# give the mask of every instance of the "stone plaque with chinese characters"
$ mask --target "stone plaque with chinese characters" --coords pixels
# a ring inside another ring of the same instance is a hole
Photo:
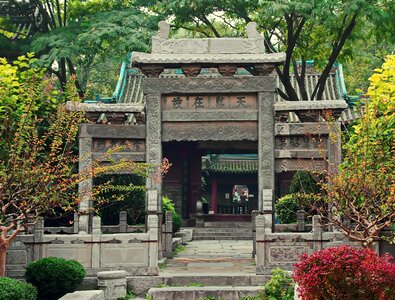
[[[146,145],[145,140],[133,139],[118,139],[98,138],[94,138],[93,143],[92,152],[99,153],[104,153],[112,149],[116,150],[117,147],[120,150],[114,152],[130,152],[145,153]]]
[[[275,141],[275,149],[282,150],[286,149],[289,150],[295,149],[296,150],[302,149],[305,150],[309,150],[311,149],[320,150],[326,149],[327,137],[320,137],[300,136],[276,136]]]
[[[168,111],[169,110],[182,110],[186,111],[209,110],[257,110],[257,96],[254,94],[218,94],[216,95],[164,95],[162,99],[162,110]]]

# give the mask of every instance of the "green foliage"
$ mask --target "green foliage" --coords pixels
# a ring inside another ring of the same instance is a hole
[[[310,172],[306,171],[297,171],[294,175],[291,181],[290,186],[290,193],[294,194],[297,193],[313,194],[321,192],[320,191],[320,187],[316,179]]]
[[[28,114],[28,118],[34,116],[39,119],[44,118],[55,112],[58,100],[57,96],[57,91],[52,88],[52,82],[44,77],[44,69],[37,68],[32,66],[37,60],[31,52],[25,56],[21,56],[10,65],[4,58],[0,58],[0,134],[0,159],[7,157],[6,144],[12,137],[12,133],[16,128],[22,117]]]
[[[134,175],[129,175],[117,174],[115,175],[103,175],[94,179],[94,185],[100,185],[111,181],[111,186],[101,194],[101,198],[106,202],[103,206],[99,208],[99,213],[103,223],[107,225],[117,225],[119,221],[119,211],[127,211],[128,225],[144,224],[145,212],[145,177]]]
[[[26,280],[38,288],[39,299],[46,300],[56,300],[68,293],[73,292],[82,281],[86,274],[84,267],[77,261],[73,260],[68,260],[56,257],[50,257],[46,258],[40,259],[29,264],[26,269]]]
[[[180,215],[175,211],[175,208],[173,202],[167,197],[163,197],[162,200],[162,205],[163,211],[164,213],[168,211],[172,212],[173,221],[173,232],[177,232],[181,227],[182,223],[182,219]]]
[[[174,255],[178,255],[177,254],[182,252],[185,251],[185,246],[180,245],[178,246],[177,247],[174,252]]]
[[[271,273],[272,275],[271,279],[266,283],[265,288],[265,293],[269,300],[294,300],[294,283],[290,275],[288,275],[285,271],[280,268],[274,268]]]
[[[371,98],[366,100],[363,112],[360,119],[354,126],[353,130],[350,134],[348,142],[344,144],[344,159],[337,174],[329,174],[328,183],[323,186],[327,196],[326,200],[333,208],[329,217],[331,222],[338,226],[351,238],[360,242],[364,247],[369,247],[378,236],[381,230],[395,223],[395,98],[395,55],[389,55],[381,68],[376,70],[375,74],[370,79],[371,83],[367,95]],[[343,217],[352,221],[349,227],[342,223]]]
[[[0,299],[3,300],[37,300],[37,289],[32,285],[28,283],[14,279],[6,277],[0,277]]]
[[[280,220],[282,224],[289,224],[296,223],[297,219],[296,217],[296,213],[299,208],[296,198],[294,194],[289,194],[280,198],[275,204],[275,208],[276,214]]]

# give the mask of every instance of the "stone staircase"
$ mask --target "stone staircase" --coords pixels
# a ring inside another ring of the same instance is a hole
[[[205,227],[201,228],[194,228],[193,235],[193,240],[252,240],[252,222],[205,222]]]

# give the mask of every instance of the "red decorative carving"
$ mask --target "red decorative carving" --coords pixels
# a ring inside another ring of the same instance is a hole
[[[143,65],[142,67],[141,65],[141,70],[143,73],[145,75],[150,78],[159,77],[160,74],[164,71],[164,67],[160,65]]]
[[[185,65],[187,66],[182,66],[181,68],[183,72],[183,74],[187,77],[195,77],[199,74],[201,70],[201,66],[197,65]]]
[[[220,65],[218,66],[218,70],[221,75],[225,77],[229,77],[234,75],[235,74],[237,70],[237,66],[235,65],[227,64],[223,64],[225,65]]]
[[[261,76],[265,76],[271,74],[275,67],[275,65],[273,64],[256,64],[255,63],[254,68],[256,75]]]

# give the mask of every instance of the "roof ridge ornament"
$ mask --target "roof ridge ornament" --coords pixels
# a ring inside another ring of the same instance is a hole
[[[158,31],[155,36],[156,37],[163,39],[168,39],[170,31],[170,25],[165,21],[162,21],[158,22]]]

